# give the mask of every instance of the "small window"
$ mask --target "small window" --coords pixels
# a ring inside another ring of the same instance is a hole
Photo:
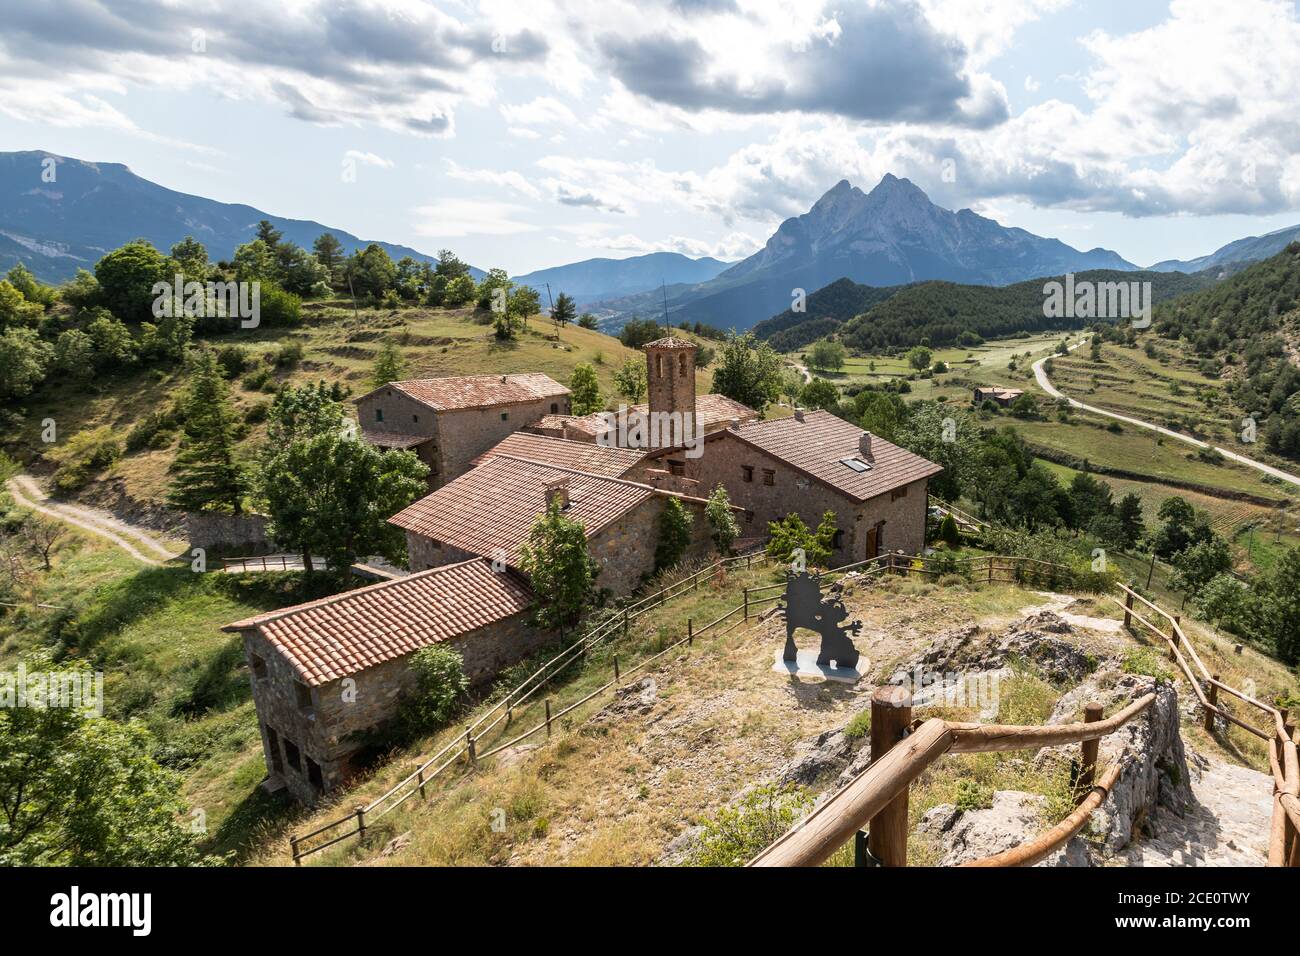
[[[276,731],[267,724],[266,729],[267,739],[271,756],[272,768],[276,773],[283,773],[283,760],[281,754],[279,737]]]
[[[286,738],[284,741],[284,748],[285,758],[290,767],[297,771],[301,772],[301,768],[300,751],[296,744]]]
[[[891,492],[891,501],[895,501],[899,499],[907,496],[907,489],[906,486],[894,489]]]
[[[267,675],[267,666],[264,658],[254,653],[250,653],[250,664],[253,675],[257,679],[264,679]]]
[[[670,473],[675,476],[684,476],[686,468],[684,460],[673,460],[669,460]]]
[[[375,408],[375,422],[384,422],[383,408]]]
[[[679,373],[680,377],[685,377],[687,373],[687,362],[685,352],[679,354]]]
[[[844,533],[842,529],[836,529],[832,541],[832,549],[837,551],[843,549],[843,543]]]
[[[754,467],[746,465],[742,467],[743,482],[752,482],[754,475]]]
[[[763,469],[763,484],[767,486],[774,486],[775,473],[774,469]]]
[[[311,710],[313,706],[311,691],[309,687],[301,682],[294,680],[294,686],[297,706],[304,711]]]
[[[855,472],[864,473],[871,470],[871,466],[862,459],[850,457],[840,459],[840,462]]]
[[[502,412],[500,416],[500,421],[508,421],[508,412]]]
[[[412,421],[413,423],[417,423],[419,422],[419,418],[418,414],[413,414],[412,417]]]
[[[309,757],[306,760],[308,778],[311,785],[318,791],[323,791],[323,779],[321,769],[318,763]]]
[[[550,406],[550,414],[557,414],[559,410],[558,403],[553,402]]]
[[[746,524],[752,524],[754,519],[754,511],[744,511],[744,519]]]
[[[661,354],[656,354],[656,377],[663,377],[663,358]]]

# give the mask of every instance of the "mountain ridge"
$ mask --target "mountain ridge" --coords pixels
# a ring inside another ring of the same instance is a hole
[[[348,253],[371,244],[351,233],[316,222],[273,215],[243,203],[226,203],[174,190],[137,175],[126,164],[82,160],[42,150],[0,152],[0,273],[21,261],[43,281],[60,281],[71,277],[78,268],[92,269],[101,256],[135,238],[145,238],[164,251],[189,234],[204,244],[214,260],[230,259],[236,246],[252,240],[258,220],[267,219],[289,240],[307,249],[321,233],[332,232]],[[421,261],[435,261],[435,257],[403,245],[374,240],[396,260],[408,255]],[[54,182],[45,182],[42,176],[47,158],[56,160]],[[476,278],[484,274],[475,268]]]
[[[887,173],[868,194],[843,178],[821,196],[806,213],[784,220],[760,250],[710,280],[684,288],[669,299],[668,308],[673,323],[696,320],[723,327],[750,328],[790,304],[795,289],[817,290],[841,278],[876,287],[897,286],[931,279],[982,285],[1003,285],[1043,276],[1097,269],[1132,271],[1138,267],[1106,249],[1077,250],[1056,239],[1040,237],[1019,228],[1005,227],[966,208],[955,212],[933,204],[923,190],[910,181]],[[636,298],[604,304],[619,318],[653,310],[655,302]]]
[[[556,292],[563,291],[571,295],[579,305],[660,289],[662,284],[669,286],[707,281],[732,265],[710,257],[691,258],[677,252],[656,252],[622,259],[598,257],[532,271],[512,278],[515,282],[527,285],[544,294],[548,281]]]

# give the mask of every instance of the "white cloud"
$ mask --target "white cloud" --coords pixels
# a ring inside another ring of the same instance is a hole
[[[447,158],[447,174],[450,178],[471,183],[492,185],[507,188],[533,199],[539,199],[542,195],[541,191],[527,180],[521,173],[512,170],[500,171],[481,169],[468,169]]]
[[[537,231],[539,227],[516,218],[527,210],[515,204],[489,200],[465,199],[443,199],[433,204],[417,207],[413,211],[417,218],[412,227],[420,236],[455,237],[478,235],[504,236]]]
[[[392,161],[379,156],[371,152],[366,152],[354,149],[350,149],[345,152],[345,158],[352,159],[365,165],[383,168],[393,168],[396,164]]]
[[[1026,75],[1023,85],[1025,90],[1030,93],[1037,92],[1041,86],[1040,82],[1030,75]]]
[[[547,96],[537,98],[527,103],[515,105],[504,104],[500,105],[500,111],[506,122],[513,126],[556,125],[568,125],[577,123],[577,118],[570,108],[555,98]]]

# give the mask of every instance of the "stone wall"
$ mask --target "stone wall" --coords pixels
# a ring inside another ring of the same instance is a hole
[[[190,547],[221,551],[263,552],[269,548],[271,543],[266,530],[267,520],[265,516],[255,514],[233,515],[210,512],[190,512],[185,515],[186,534]]]
[[[622,596],[635,590],[646,577],[654,573],[655,553],[659,539],[659,520],[669,499],[657,494],[589,538],[589,550],[602,569],[596,580],[597,587],[609,590],[614,596]],[[687,512],[693,515],[692,538],[685,560],[707,557],[713,549],[703,505],[695,502],[683,502]]]
[[[565,394],[541,400],[479,409],[460,409],[441,412],[438,416],[439,439],[442,450],[442,483],[450,481],[469,470],[473,459],[485,452],[516,431],[548,414],[570,414],[570,397]]]
[[[445,482],[439,438],[438,413],[396,389],[383,388],[357,400],[357,415],[362,430],[370,430],[422,437],[430,440],[410,450],[429,467],[428,483],[431,489],[435,489]]]
[[[794,512],[811,528],[819,523],[825,510],[837,514],[839,528],[843,531],[841,547],[832,553],[832,566],[866,559],[870,530],[877,528],[877,554],[889,549],[918,554],[924,546],[928,483],[924,478],[906,486],[906,495],[895,499],[890,492],[859,503],[780,460],[741,441],[724,431],[708,439],[701,457],[693,459],[670,454],[649,460],[628,477],[633,480],[648,480],[651,469],[664,468],[670,459],[679,462],[685,478],[698,482],[696,494],[705,498],[719,483],[727,489],[733,505],[745,508],[748,514],[740,519],[742,536],[757,535],[766,536],[768,524]],[[772,471],[772,485],[765,484],[765,470]],[[745,466],[752,468],[752,480],[745,481]]]
[[[395,715],[401,696],[411,690],[415,679],[406,657],[390,660],[342,679],[310,688],[311,707],[299,706],[296,677],[289,663],[259,631],[247,631],[243,637],[269,778],[284,783],[294,798],[309,804],[346,781],[357,769],[353,764],[362,735],[379,731]],[[466,674],[475,686],[489,681],[503,668],[536,652],[554,637],[527,625],[527,612],[451,640],[449,644],[462,654]],[[286,741],[300,749],[299,768],[290,766]],[[320,787],[309,778],[309,759],[321,769]],[[254,666],[255,656],[261,659],[260,669]]]

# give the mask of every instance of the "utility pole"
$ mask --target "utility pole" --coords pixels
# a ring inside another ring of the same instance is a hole
[[[1150,589],[1156,558],[1156,553],[1153,545],[1151,555],[1151,561],[1146,584],[1146,588]]]

